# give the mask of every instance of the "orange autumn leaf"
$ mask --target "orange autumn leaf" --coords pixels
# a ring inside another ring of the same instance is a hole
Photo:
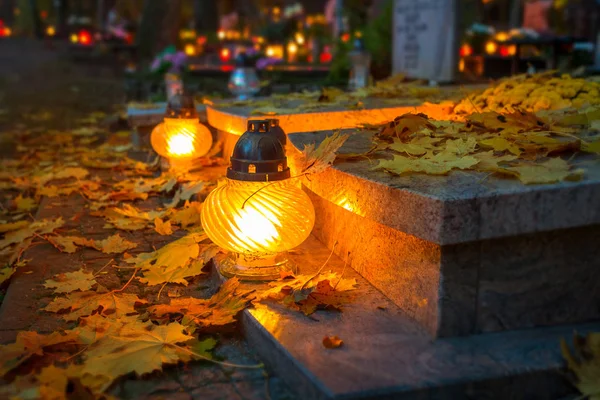
[[[171,224],[172,223],[168,220],[164,222],[159,218],[154,219],[155,231],[161,235],[169,235],[173,234],[173,230]]]
[[[331,336],[325,336],[322,341],[323,346],[329,349],[333,349],[341,347],[344,343],[342,339],[335,335]]]

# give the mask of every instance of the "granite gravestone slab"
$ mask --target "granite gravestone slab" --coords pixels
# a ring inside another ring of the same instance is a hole
[[[393,20],[393,73],[405,73],[409,78],[425,79],[438,82],[445,82],[452,81],[455,75],[457,55],[457,0],[395,0]]]

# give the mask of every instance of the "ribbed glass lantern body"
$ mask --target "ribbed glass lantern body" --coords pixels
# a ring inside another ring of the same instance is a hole
[[[188,160],[204,156],[210,149],[212,145],[212,135],[209,129],[200,123],[197,119],[175,118],[164,118],[164,121],[155,127],[151,135],[151,144],[154,150],[160,155],[173,161],[182,160]]]
[[[222,248],[244,256],[246,260],[253,258],[267,258],[294,248],[306,240],[314,227],[315,213],[312,203],[305,192],[291,180],[285,180],[274,182],[246,182],[227,179],[225,183],[210,193],[203,204],[202,219],[202,226],[211,240]]]

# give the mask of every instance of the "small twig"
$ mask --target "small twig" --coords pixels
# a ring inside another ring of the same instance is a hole
[[[157,295],[157,301],[160,300],[160,297],[163,290],[164,289],[168,282],[165,282],[160,289]]]
[[[340,277],[339,279],[333,288],[335,290],[338,285],[341,281],[343,276],[346,269],[347,263],[348,265],[348,260],[350,253],[348,250],[347,256],[345,261],[344,266],[340,275]]]
[[[94,272],[93,276],[96,276],[109,265],[110,265],[110,263],[114,262],[114,259],[112,259],[107,262],[109,263],[107,263],[99,270],[95,273]]]
[[[88,346],[90,345],[86,346],[82,349],[76,353],[66,358],[61,360],[63,362],[67,362],[85,351],[90,347]]]
[[[263,363],[252,365],[242,365],[225,362],[215,360],[206,356],[196,353],[190,350],[175,344],[170,344],[170,345],[179,349],[187,353],[195,356],[201,359],[223,366],[235,368],[255,369],[259,369],[264,367]]]
[[[124,286],[120,289],[116,289],[112,290],[113,293],[117,292],[121,292],[124,291],[131,282],[135,276],[139,268],[136,268],[136,269],[130,278]]]
[[[307,284],[318,276],[326,265],[327,265],[334,252],[335,246],[337,245],[338,241],[336,240],[333,245],[332,248],[331,252],[324,264],[320,267],[316,274],[314,275],[309,279],[301,286],[300,290],[303,290]]]

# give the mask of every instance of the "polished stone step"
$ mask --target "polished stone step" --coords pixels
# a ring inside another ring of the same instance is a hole
[[[444,337],[594,321],[600,320],[600,245],[600,164],[581,159],[587,171],[583,181],[543,185],[524,185],[513,179],[503,179],[469,171],[453,172],[446,176],[411,174],[399,177],[373,170],[374,161],[338,162],[334,167],[303,181],[316,208],[316,225],[312,233],[331,249],[336,241],[335,252],[341,257],[348,257],[350,265],[432,335]],[[363,152],[370,148],[370,133],[351,130],[351,137],[339,152]],[[318,143],[332,131],[289,134],[290,141],[298,150],[310,143]]]
[[[277,304],[267,303],[245,310],[242,320],[246,339],[266,364],[267,368],[276,372],[292,389],[299,399],[529,399],[557,399],[576,392],[566,379],[560,349],[561,337],[569,341],[576,330],[579,334],[600,330],[600,323],[529,329],[450,338],[434,338],[383,294],[352,269],[345,267],[343,260],[333,255],[323,270],[332,270],[348,278],[356,278],[358,282],[354,300],[344,307],[342,312],[330,311],[318,311],[310,317]],[[311,237],[290,256],[300,268],[299,273],[311,276],[325,263],[331,251],[315,238]],[[326,349],[322,344],[323,336],[337,335],[345,342],[339,349]],[[246,283],[246,288],[256,288],[261,285]]]

